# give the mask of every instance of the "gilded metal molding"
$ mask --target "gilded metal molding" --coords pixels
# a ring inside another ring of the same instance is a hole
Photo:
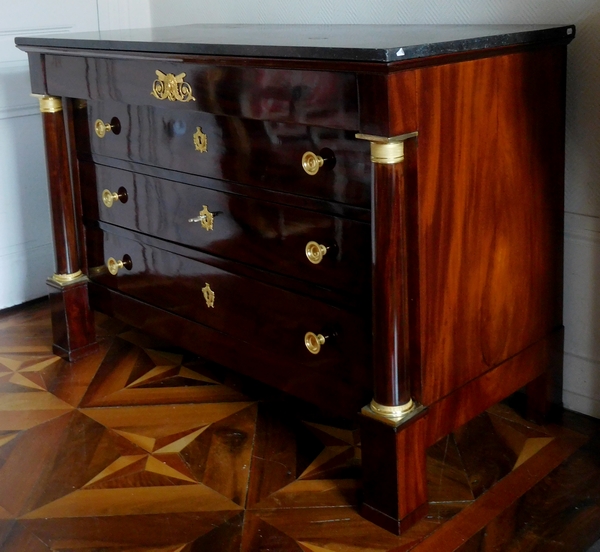
[[[371,160],[373,163],[386,164],[394,164],[404,162],[404,142],[397,142],[383,143],[371,142]]]
[[[202,292],[208,308],[214,308],[215,296],[215,294],[208,283],[207,282],[204,288],[202,288]]]
[[[163,73],[159,70],[156,70],[157,79],[154,80],[151,95],[160,100],[178,101],[185,102],[195,101],[190,83],[183,82],[187,73],[181,73],[177,75]]]
[[[385,137],[362,134],[355,134],[356,138],[369,141],[371,144],[371,161],[375,163],[384,164],[394,164],[403,162],[404,158],[404,142],[409,139],[418,136],[417,132],[392,137]]]
[[[372,409],[373,403],[364,406],[361,410],[361,415],[371,418],[388,426],[397,428],[409,423],[416,418],[423,416],[427,411],[427,407],[412,402],[412,407],[410,411],[406,412],[400,417],[394,417],[386,416]]]
[[[40,111],[43,113],[56,113],[62,111],[63,108],[62,103],[62,99],[59,97],[50,96],[46,95],[35,95],[38,97],[40,105]]]
[[[197,129],[193,136],[195,150],[201,153],[207,152],[208,148],[208,139],[206,134],[202,132],[201,127],[197,127]]]
[[[373,413],[379,416],[395,421],[400,421],[413,411],[416,407],[415,403],[411,399],[403,405],[391,406],[382,405],[378,403],[373,399],[369,406]]]
[[[69,283],[81,277],[82,275],[82,270],[75,271],[77,272],[66,274],[54,274],[51,278],[60,283]]]
[[[79,270],[73,273],[63,274],[54,274],[48,278],[48,281],[63,287],[71,285],[82,282],[88,281],[87,276],[83,274],[81,270]]]

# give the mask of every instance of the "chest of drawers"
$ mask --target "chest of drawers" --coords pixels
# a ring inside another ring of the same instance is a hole
[[[521,387],[527,386],[531,412],[544,414],[560,392],[562,333],[561,304],[565,57],[574,27],[437,27],[190,26],[177,28],[16,39],[29,56],[33,93],[41,95],[56,253],[56,273],[48,280],[56,352],[73,361],[95,349],[91,309],[102,311],[319,406],[331,414],[360,417],[364,478],[364,516],[397,533],[424,514],[426,506],[425,449],[440,438]]]

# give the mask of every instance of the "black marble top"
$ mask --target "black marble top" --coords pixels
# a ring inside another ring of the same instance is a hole
[[[210,55],[379,62],[389,62],[519,44],[532,44],[548,42],[569,41],[575,36],[575,26],[539,25],[283,25],[216,25],[192,25],[157,28],[50,35],[14,39],[18,46],[28,46],[130,51],[175,54]]]

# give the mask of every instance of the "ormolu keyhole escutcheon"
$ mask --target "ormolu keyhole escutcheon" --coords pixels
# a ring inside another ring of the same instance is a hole
[[[208,209],[207,205],[203,205],[203,209],[200,211],[198,216],[188,219],[188,222],[192,223],[196,223],[200,222],[201,226],[207,231],[212,231],[214,224],[214,218],[219,213],[211,213]]]

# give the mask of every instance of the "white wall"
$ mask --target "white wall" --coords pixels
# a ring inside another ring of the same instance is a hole
[[[58,4],[45,4],[39,0],[26,0],[3,4],[0,32],[0,198],[0,308],[10,306],[45,294],[45,277],[53,274],[53,257],[42,137],[38,101],[31,97],[26,55],[14,47],[14,36],[54,32],[64,32],[97,28],[97,13],[95,0],[73,0]]]
[[[0,24],[0,199],[0,306],[0,310],[46,294],[45,279],[54,272],[54,262],[47,192],[45,163],[38,100],[31,97],[26,54],[14,47],[14,37],[50,33],[120,28],[151,25],[148,0],[63,0],[51,3],[43,0],[20,0],[16,2],[3,2]]]
[[[99,29],[104,30],[134,28],[146,28],[151,26],[151,16],[149,0],[96,0],[98,11]]]
[[[596,0],[370,0],[307,0],[292,3],[279,0],[230,0],[190,2],[186,0],[150,0],[152,21],[155,26],[191,23],[295,23],[354,24],[359,23],[394,24],[559,23],[576,23],[578,36],[569,48],[567,106],[565,289],[565,361],[564,400],[567,408],[600,417],[600,3]]]

